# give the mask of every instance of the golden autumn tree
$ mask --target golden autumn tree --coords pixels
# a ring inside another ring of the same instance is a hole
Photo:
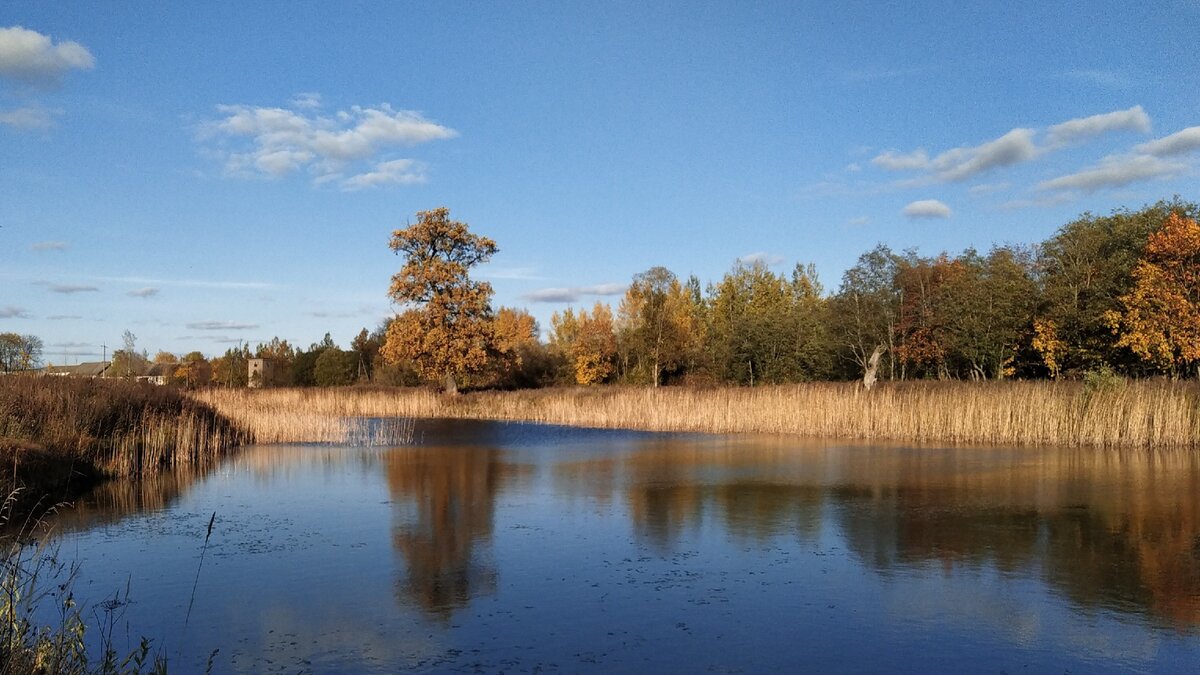
[[[1143,255],[1133,270],[1133,289],[1119,298],[1120,310],[1107,312],[1104,319],[1119,337],[1117,344],[1128,348],[1145,361],[1152,363],[1162,370],[1177,375],[1191,366],[1200,367],[1200,223],[1173,212],[1160,229],[1150,235]]]
[[[585,311],[580,311],[578,318],[576,338],[572,352],[576,382],[583,385],[598,384],[609,378],[614,372],[614,361],[616,353],[616,340],[611,309],[605,304],[596,302],[590,315]]]
[[[467,225],[450,219],[448,209],[444,207],[417,213],[417,224],[393,232],[389,247],[406,258],[402,269],[393,276],[389,294],[394,302],[408,308],[396,316],[388,328],[381,355],[389,363],[410,362],[425,379],[442,381],[447,392],[456,393],[458,379],[487,367],[492,337],[491,284],[470,280],[469,268],[486,261],[498,250],[494,240],[471,233]]]

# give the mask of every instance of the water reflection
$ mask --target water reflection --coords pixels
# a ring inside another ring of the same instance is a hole
[[[497,572],[484,551],[492,536],[496,497],[507,470],[497,450],[444,446],[393,450],[386,458],[387,485],[393,500],[397,519],[392,536],[394,545],[405,561],[407,573],[396,589],[432,614],[448,619],[454,609],[465,606],[473,597],[490,593],[495,590]]]
[[[179,511],[190,528],[219,511],[211,572],[253,575],[267,568],[276,597],[259,614],[324,645],[335,666],[360,632],[385,645],[391,631],[432,636],[466,625],[464,643],[502,635],[533,650],[547,640],[546,626],[593,626],[617,615],[640,643],[607,625],[600,633],[624,641],[610,650],[643,649],[670,637],[657,626],[703,626],[704,606],[729,603],[710,619],[713,636],[741,621],[760,635],[783,617],[844,601],[853,612],[823,628],[805,624],[818,641],[839,632],[882,630],[881,645],[907,646],[871,620],[908,626],[914,619],[941,630],[957,622],[1027,649],[1049,631],[1046,605],[1063,606],[1071,616],[1117,617],[1118,628],[1091,619],[1062,629],[1066,644],[1138,663],[1157,663],[1158,637],[1177,634],[1193,652],[1200,629],[1200,459],[1193,454],[975,448],[941,449],[803,442],[792,438],[679,436],[479,422],[421,422],[415,446],[382,449],[320,446],[252,447],[209,474],[174,473],[141,483],[111,483],[59,519],[65,530],[107,526],[104,542],[120,539],[119,521],[129,515]],[[438,642],[405,645],[402,659],[368,640],[355,649],[381,664],[455,663],[455,650]],[[353,620],[312,617],[294,607],[296,596],[322,609],[341,602],[338,617],[361,615],[362,630],[333,630]],[[129,536],[142,538],[135,556],[145,556],[149,535],[180,528],[129,527]],[[196,570],[194,557],[176,556],[183,589],[189,589]],[[824,597],[822,582],[840,570],[843,586],[827,586],[849,596]],[[390,617],[369,601],[383,588]],[[852,597],[865,584],[876,590],[870,599]],[[521,624],[521,612],[545,612]],[[243,581],[243,593],[256,592],[254,581]],[[214,634],[228,617],[212,619]],[[397,611],[411,622],[396,627]]]

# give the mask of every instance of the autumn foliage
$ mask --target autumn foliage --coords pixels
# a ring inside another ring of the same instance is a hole
[[[410,362],[425,379],[443,381],[448,390],[456,391],[458,378],[484,369],[488,364],[492,336],[491,285],[469,279],[469,268],[488,260],[498,249],[494,240],[470,233],[466,224],[450,220],[447,207],[417,213],[417,224],[393,232],[389,248],[406,258],[402,270],[393,276],[389,294],[395,303],[408,307],[391,322],[381,354],[389,362]]]
[[[1144,360],[1154,364],[1163,371],[1178,374],[1191,366],[1200,367],[1200,227],[1195,220],[1172,214],[1160,229],[1150,235],[1142,258],[1133,271],[1134,286],[1130,292],[1120,297],[1121,310],[1106,313],[1106,320],[1119,335],[1118,345],[1127,347]]]

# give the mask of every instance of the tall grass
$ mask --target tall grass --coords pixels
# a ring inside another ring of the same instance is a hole
[[[1087,446],[1092,447],[1200,447],[1200,386],[1195,382],[1155,380],[1100,383],[1062,382],[912,382],[884,384],[869,392],[853,384],[827,383],[749,388],[564,388],[510,392],[480,392],[448,397],[423,389],[311,389],[207,390],[194,396],[253,433],[260,441],[305,440],[323,425],[349,417],[438,417],[519,420],[589,427],[724,433],[749,432],[784,433],[815,437],[962,444]]]
[[[9,493],[0,506],[0,675],[22,675],[37,673],[69,675],[95,673],[106,675],[134,675],[142,673],[166,673],[167,664],[163,655],[151,652],[151,641],[143,637],[138,646],[121,656],[115,645],[115,630],[124,607],[129,604],[128,589],[123,596],[119,593],[93,609],[78,605],[72,590],[78,566],[62,562],[49,538],[45,537],[43,521],[26,517],[18,524],[10,523],[20,500],[15,490]],[[92,610],[99,626],[98,654],[89,653],[86,637],[89,632],[86,609]],[[50,609],[57,616],[54,621],[43,621]]]
[[[137,477],[152,475],[170,466],[205,466],[214,463],[220,456],[249,437],[217,412],[177,391],[144,383],[51,377],[0,376],[0,468],[0,489],[11,489],[16,482],[28,486],[27,494],[54,494],[57,500],[67,496],[56,491],[60,488],[100,477]]]

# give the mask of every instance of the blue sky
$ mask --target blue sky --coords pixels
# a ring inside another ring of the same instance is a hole
[[[133,330],[142,349],[222,353],[228,346],[280,336],[305,347],[329,331],[340,345],[393,312],[385,291],[400,262],[387,248],[388,235],[421,210],[443,206],[502,249],[477,275],[494,283],[496,304],[527,307],[546,328],[553,310],[616,299],[633,274],[656,265],[714,282],[740,258],[759,257],[784,272],[797,262],[815,262],[828,291],[859,254],[880,242],[926,252],[1040,241],[1083,211],[1102,213],[1172,197],[1200,200],[1200,53],[1195,42],[1200,2],[652,3],[76,3],[8,0],[0,10],[0,330],[41,335],[50,362],[85,361]]]

